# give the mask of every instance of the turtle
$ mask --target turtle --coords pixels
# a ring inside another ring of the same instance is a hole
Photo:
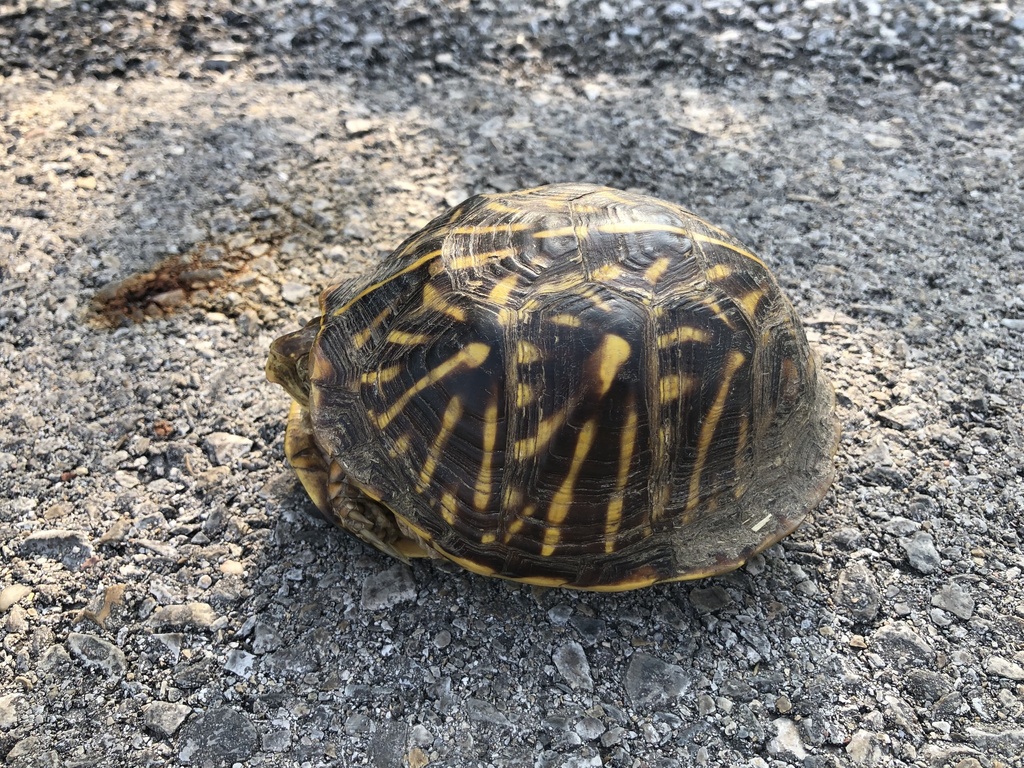
[[[320,316],[272,343],[265,373],[292,396],[283,451],[322,516],[395,558],[440,557],[478,574],[538,585],[598,591],[621,591],[728,572],[792,532],[832,485],[839,433],[834,393],[794,311],[765,262],[741,242],[678,205],[646,195],[581,182],[473,196],[414,233],[367,275],[326,288],[319,297]]]

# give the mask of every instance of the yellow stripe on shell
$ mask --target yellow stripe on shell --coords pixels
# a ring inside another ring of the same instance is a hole
[[[517,255],[517,250],[508,248],[479,253],[470,253],[463,255],[453,257],[445,262],[443,266],[445,269],[455,271],[479,267],[488,261],[497,260]]]
[[[488,296],[489,300],[500,306],[505,306],[508,302],[519,281],[518,275],[514,274],[510,274],[500,280],[491,290]]]
[[[755,316],[758,305],[765,295],[764,291],[759,289],[755,289],[743,295],[738,301],[746,313],[751,317]]]
[[[392,330],[386,338],[386,342],[404,346],[418,346],[431,342],[435,337],[429,334],[412,333],[396,330]]]
[[[485,362],[491,351],[490,345],[480,342],[475,342],[468,345],[420,378],[416,383],[402,394],[383,414],[369,413],[378,428],[383,429],[401,412],[411,399],[430,386],[462,367],[471,368],[477,368]]]
[[[621,524],[625,490],[629,474],[629,470],[637,439],[637,431],[638,417],[635,401],[631,401],[628,407],[627,416],[620,439],[620,449],[615,490],[606,512],[605,529],[605,552],[610,553],[614,551],[618,532]]]
[[[659,394],[661,402],[676,400],[692,391],[697,383],[696,377],[686,374],[670,374],[659,379]]]
[[[685,510],[688,515],[696,509],[700,496],[701,477],[718,424],[726,405],[733,378],[746,359],[742,353],[734,349],[727,358],[719,387],[714,400],[704,417],[697,445],[697,452],[691,477],[688,498]]]
[[[559,489],[551,500],[546,517],[546,527],[540,555],[550,557],[561,537],[561,528],[571,508],[576,481],[596,436],[598,424],[597,419],[589,419],[580,432],[567,475]]]
[[[442,516],[448,525],[453,526],[457,519],[457,502],[454,494],[449,491],[444,491],[441,496],[440,501],[440,508]]]
[[[688,342],[705,343],[709,342],[711,337],[709,332],[703,329],[689,326],[681,326],[666,333],[658,336],[657,342],[659,347],[662,348]]]
[[[532,504],[527,506],[506,526],[503,541],[507,544],[525,525],[526,520],[532,517],[536,510],[536,505]]]
[[[536,239],[543,239],[574,236],[581,241],[589,237],[589,228],[585,225],[570,225],[551,229],[534,232],[532,236]]]
[[[530,227],[531,223],[524,221],[516,221],[503,224],[495,225],[471,225],[454,227],[450,230],[450,234],[457,235],[474,235],[501,234],[509,232],[521,231]],[[508,209],[503,212],[519,212],[518,210],[509,208],[502,206]]]
[[[463,409],[461,399],[457,396],[451,398],[443,414],[441,426],[433,441],[420,473],[417,489],[420,493],[424,492],[430,483],[444,447],[462,416]]]
[[[394,379],[401,374],[403,370],[403,366],[396,364],[388,367],[363,373],[361,376],[361,382],[365,384],[375,383],[380,384],[386,383]]]
[[[494,453],[497,441],[499,410],[496,396],[488,403],[484,415],[482,457],[480,470],[477,478],[473,500],[474,507],[479,511],[484,511],[489,503],[493,490],[493,467]]]
[[[518,364],[527,364],[541,361],[544,357],[542,352],[539,347],[532,343],[527,341],[518,341],[516,348],[516,359]]]
[[[353,337],[353,343],[357,349],[360,349],[368,343],[372,337],[373,332],[381,325],[394,310],[392,306],[387,306],[371,321],[370,325],[358,332]]]
[[[577,328],[582,326],[582,321],[574,315],[564,314],[559,314],[551,317],[551,322],[560,326]]]
[[[354,304],[358,301],[374,291],[401,276],[414,271],[420,267],[438,258],[441,254],[441,250],[434,250],[418,258],[400,270],[391,274],[386,278],[370,285],[365,288],[341,307],[332,312],[332,316],[339,316],[347,311]]]
[[[644,277],[649,283],[654,284],[658,282],[668,269],[671,263],[670,259],[666,257],[662,257],[653,262],[644,272]]]
[[[705,274],[707,279],[711,281],[716,281],[728,278],[733,272],[732,268],[725,264],[715,264],[707,269]]]
[[[560,411],[541,421],[538,425],[537,433],[533,436],[517,440],[514,447],[514,457],[520,461],[535,457],[545,448],[565,421],[566,415],[565,411]]]
[[[597,363],[597,374],[599,395],[604,396],[610,389],[620,368],[628,359],[631,353],[631,348],[628,342],[622,337],[612,334],[607,334],[603,337],[601,345],[592,357]]]
[[[521,408],[536,401],[537,395],[535,388],[528,384],[518,381],[516,389],[516,407]]]
[[[427,282],[423,289],[422,304],[423,308],[438,311],[460,322],[466,321],[466,313],[464,309],[451,304],[447,302],[443,299],[439,290],[433,285]]]
[[[608,263],[600,266],[593,270],[591,274],[591,279],[600,282],[609,282],[614,280],[623,274],[623,269],[621,265],[612,263]]]
[[[734,323],[716,300],[712,298],[706,298],[700,303],[704,306],[711,310],[717,319],[724,323],[729,329],[735,329]]]

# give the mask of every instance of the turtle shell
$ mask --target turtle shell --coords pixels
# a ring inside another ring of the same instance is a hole
[[[534,583],[589,589],[620,590],[726,572],[793,531],[830,486],[838,434],[833,392],[819,368],[797,316],[764,262],[737,240],[676,205],[638,194],[582,184],[562,184],[468,199],[407,240],[368,277],[329,288],[320,298],[322,316],[305,330],[277,341],[276,353],[296,362],[286,376],[272,360],[267,371],[297,397],[295,437],[360,494],[386,511],[404,534],[431,551],[476,572]]]

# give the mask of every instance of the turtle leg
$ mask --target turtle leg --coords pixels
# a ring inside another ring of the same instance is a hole
[[[285,440],[285,453],[304,488],[324,518],[381,551],[407,563],[411,557],[429,557],[429,552],[420,542],[405,535],[397,524],[393,513],[350,483],[339,464],[326,456],[315,440],[308,410],[298,402],[293,402],[288,418]]]

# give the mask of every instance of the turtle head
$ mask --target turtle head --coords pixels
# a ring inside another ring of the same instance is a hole
[[[280,337],[272,343],[265,369],[268,380],[281,386],[301,405],[308,406],[310,387],[308,368],[309,354],[319,332],[321,319],[317,317],[305,325],[302,329]]]

